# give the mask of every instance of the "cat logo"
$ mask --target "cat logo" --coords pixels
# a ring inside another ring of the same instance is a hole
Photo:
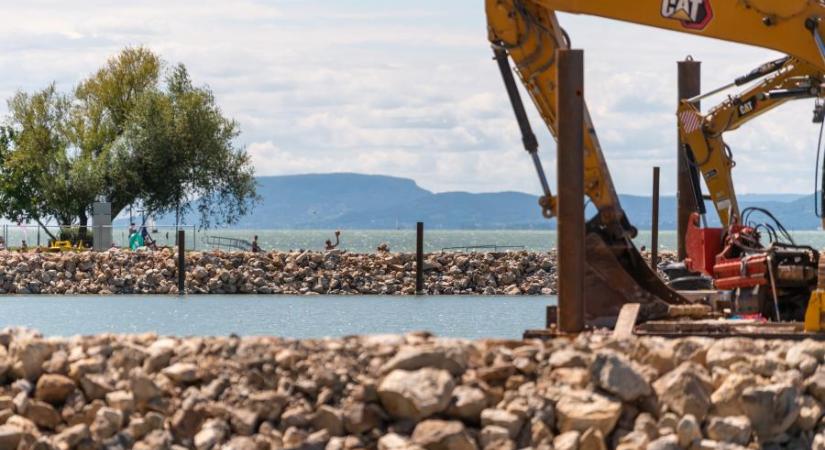
[[[738,106],[739,116],[742,117],[749,114],[755,110],[757,101],[755,97],[752,97]]]
[[[713,13],[711,5],[711,0],[662,0],[662,16],[668,19],[679,20],[685,28],[696,30],[704,30],[713,18]]]

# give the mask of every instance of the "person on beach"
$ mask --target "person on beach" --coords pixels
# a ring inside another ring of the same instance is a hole
[[[27,252],[28,250],[28,246],[26,240],[22,240],[22,244],[20,250],[22,252]]]
[[[335,244],[332,244],[331,240],[326,240],[325,245],[325,250],[329,251],[333,250],[339,246],[340,242],[340,234],[342,233],[338,229],[335,233],[335,237],[336,241]]]
[[[146,226],[145,225],[141,227],[141,235],[143,239],[145,246],[153,250],[157,250],[157,246],[156,242],[152,237]]]
[[[255,253],[261,252],[261,248],[259,247],[258,240],[258,236],[254,234],[253,240],[251,244],[251,250],[254,254]]]

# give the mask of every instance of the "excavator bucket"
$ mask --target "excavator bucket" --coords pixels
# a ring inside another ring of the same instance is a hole
[[[650,268],[630,239],[618,239],[612,238],[598,231],[589,231],[586,236],[585,246],[586,250],[585,303],[586,320],[589,325],[600,327],[613,327],[624,304],[635,303],[640,305],[639,321],[660,319],[667,317],[670,305],[688,304],[687,300],[665,284],[655,271]]]

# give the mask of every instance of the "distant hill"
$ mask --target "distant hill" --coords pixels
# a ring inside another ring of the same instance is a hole
[[[555,229],[555,221],[549,221],[541,217],[537,196],[518,192],[480,193],[453,192],[433,193],[418,186],[413,180],[395,177],[342,173],[263,177],[258,177],[258,192],[262,199],[250,216],[242,218],[237,227],[249,229],[379,229],[412,228],[417,221],[424,221],[429,229]],[[740,195],[741,207],[760,206],[773,212],[789,229],[802,230],[818,229],[820,221],[813,214],[813,195],[775,194]],[[651,225],[651,198],[642,196],[621,195],[620,199],[633,224],[640,229],[649,229]],[[676,199],[672,196],[661,197],[660,214],[660,230],[676,229]],[[708,218],[711,224],[717,223],[710,204]],[[158,219],[159,224],[173,224],[173,218]],[[193,216],[187,218],[187,223],[195,223],[197,219]]]

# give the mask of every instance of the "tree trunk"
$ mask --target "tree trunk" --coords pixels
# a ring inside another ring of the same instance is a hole
[[[53,241],[57,240],[57,239],[48,229],[41,221],[40,219],[34,219],[37,223],[44,231],[50,238]]]
[[[87,233],[88,217],[85,209],[79,212],[78,216],[79,220],[78,241],[79,242],[87,243]]]

